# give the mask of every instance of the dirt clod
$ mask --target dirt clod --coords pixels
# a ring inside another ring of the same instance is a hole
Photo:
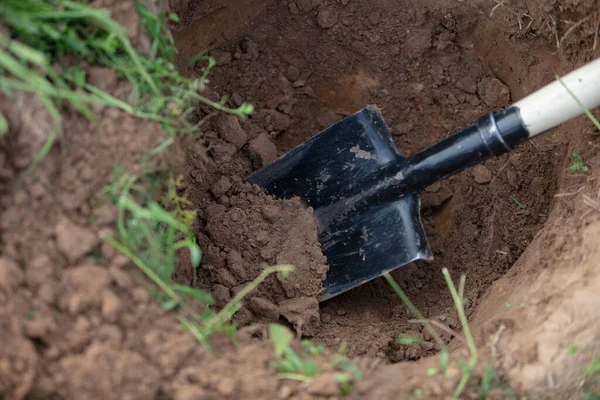
[[[297,80],[300,76],[300,71],[296,66],[292,65],[290,65],[286,70],[285,75],[287,79],[291,82],[293,82]]]
[[[268,132],[274,132],[278,134],[288,129],[291,124],[291,120],[289,116],[276,110],[264,109],[259,112],[254,116],[253,121],[255,121],[264,129]]]
[[[79,266],[71,269],[64,275],[62,283],[63,293],[60,300],[60,307],[71,314],[76,314],[82,311],[86,308],[100,305],[102,301],[104,289],[107,288],[111,280],[109,272],[103,268],[95,266]]]
[[[314,333],[320,324],[319,309],[317,298],[305,297],[298,297],[296,298],[281,301],[279,310],[282,316],[286,318],[296,329],[298,332],[308,336],[314,335]]]
[[[216,50],[212,50],[210,54],[214,58],[217,65],[226,65],[230,64],[232,60],[232,56],[231,52],[215,49]]]
[[[14,332],[6,325],[2,323],[0,331],[0,338],[2,342],[2,346],[0,346],[0,368],[2,377],[0,380],[0,392],[8,398],[19,400],[26,398],[32,387],[36,376],[36,366],[38,362],[38,357],[32,342],[22,337]],[[7,322],[6,315],[0,315],[6,323]]]
[[[241,127],[237,118],[232,115],[221,115],[213,121],[215,131],[217,132],[222,139],[233,145],[238,149],[242,148],[248,142],[248,137]]]
[[[112,322],[116,322],[118,318],[119,314],[121,310],[121,302],[117,296],[110,290],[104,290],[101,308],[102,315],[108,321]]]
[[[253,312],[259,317],[263,317],[271,321],[278,321],[280,315],[279,310],[277,306],[271,302],[265,299],[257,297],[250,298],[250,306]]]
[[[216,198],[218,198],[224,195],[228,192],[232,185],[231,181],[228,177],[224,176],[221,176],[217,181],[211,188],[211,191]]]
[[[309,384],[308,388],[308,392],[313,395],[322,396],[334,396],[338,394],[340,390],[334,373],[324,373],[319,375]]]
[[[94,398],[139,400],[153,398],[157,393],[160,383],[158,370],[137,353],[123,349],[116,349],[106,344],[94,343],[85,350],[84,354],[69,356],[62,360],[61,365],[65,374],[66,383],[64,390],[67,398]]]
[[[100,240],[96,234],[90,230],[81,226],[77,225],[65,217],[61,219],[55,227],[55,232],[57,241],[57,245],[59,249],[70,262],[75,262],[82,258],[85,255],[91,252],[99,244]]]
[[[491,171],[484,166],[482,165],[478,165],[474,167],[472,171],[475,182],[479,184],[489,183],[492,179],[492,175]]]
[[[278,206],[274,205],[265,205],[262,209],[262,214],[265,219],[270,223],[274,223],[280,218],[281,214],[281,210]]]
[[[24,274],[16,262],[4,257],[0,257],[0,289],[10,293],[20,285],[24,282]]]
[[[335,9],[331,7],[327,7],[322,9],[319,13],[317,17],[317,22],[321,28],[326,29],[333,27],[338,21],[338,17],[337,13]]]
[[[296,2],[299,8],[304,12],[308,12],[312,10],[313,8],[313,0],[296,0]]]
[[[483,79],[479,82],[477,90],[480,97],[486,105],[492,108],[500,107],[506,104],[510,101],[510,89],[496,78],[489,77]]]
[[[58,327],[52,315],[52,314],[44,312],[32,312],[33,315],[25,322],[24,329],[25,335],[30,338],[39,340],[44,341],[48,340],[50,335],[58,329]]]
[[[250,158],[257,167],[262,167],[267,165],[273,161],[277,158],[277,149],[274,143],[270,139],[268,135],[264,131],[256,138],[251,141],[249,145]]]

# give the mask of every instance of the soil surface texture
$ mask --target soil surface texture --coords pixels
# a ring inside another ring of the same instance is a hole
[[[249,294],[233,318],[239,327],[234,340],[218,333],[211,337],[213,352],[208,351],[148,294],[152,284],[131,262],[101,238],[115,234],[117,212],[103,193],[116,165],[136,173],[143,158],[165,135],[159,126],[108,108],[96,108],[96,123],[68,110],[61,139],[33,174],[25,172],[51,131],[52,121],[37,98],[27,95],[0,98],[0,111],[9,119],[10,133],[0,137],[0,399],[342,399],[334,367],[326,361],[343,345],[362,375],[345,399],[451,398],[461,378],[461,362],[469,359],[462,326],[441,270],[447,268],[456,284],[465,273],[464,306],[480,357],[462,398],[491,398],[584,398],[584,393],[600,392],[598,377],[584,372],[600,355],[600,142],[591,121],[580,117],[504,155],[429,187],[422,195],[422,217],[435,260],[409,264],[392,274],[419,310],[434,324],[451,353],[446,375],[430,372],[440,368],[440,346],[381,277],[319,305],[328,266],[320,248],[312,212],[297,199],[278,200],[243,181],[252,173],[325,128],[370,104],[379,107],[399,149],[408,157],[470,125],[487,112],[506,107],[561,75],[599,56],[597,42],[600,11],[594,0],[435,1],[431,0],[171,0],[169,5],[181,18],[173,27],[181,69],[193,55],[207,49],[217,62],[204,95],[215,100],[226,95],[229,107],[252,102],[257,110],[247,121],[200,106],[194,116],[202,128],[163,155],[158,167],[177,171],[184,177],[181,190],[199,213],[194,229],[204,257],[196,272],[182,250],[176,274],[176,282],[210,291],[219,310],[269,265],[290,264],[296,268],[287,278],[274,274]],[[276,358],[266,330],[270,321],[290,326],[298,337],[325,345],[320,376],[308,382],[277,378],[271,363]],[[96,2],[128,27],[131,36],[141,36],[134,1],[103,1]],[[119,97],[131,89],[110,70],[86,65],[90,82]],[[573,152],[578,152],[589,167],[588,173],[571,170]],[[418,338],[418,345],[398,344],[398,337]],[[200,75],[195,67],[184,74]],[[486,382],[490,367],[495,376]]]

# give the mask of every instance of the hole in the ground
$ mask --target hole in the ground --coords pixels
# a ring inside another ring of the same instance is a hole
[[[378,279],[320,305],[320,310],[308,297],[321,271],[313,238],[306,236],[311,227],[277,227],[278,221],[294,220],[298,208],[290,203],[280,204],[241,184],[241,179],[276,155],[273,141],[281,154],[343,117],[370,103],[380,107],[400,150],[409,155],[468,125],[488,111],[505,107],[541,82],[544,73],[491,23],[474,20],[471,5],[444,7],[426,1],[403,9],[392,2],[343,2],[313,9],[314,2],[301,2],[307,9],[283,2],[261,1],[241,14],[245,4],[208,0],[192,10],[176,38],[183,57],[211,47],[219,64],[210,82],[217,94],[229,96],[231,107],[250,100],[260,111],[241,127],[226,117],[211,120],[195,152],[188,154],[189,191],[200,210],[203,224],[198,235],[208,255],[200,281],[224,304],[267,262],[308,262],[313,272],[312,279],[299,278],[288,284],[279,279],[268,280],[237,316],[242,325],[257,320],[277,320],[280,312],[288,322],[301,324],[302,332],[333,348],[346,341],[350,355],[379,356],[393,362],[421,357],[439,350],[432,339],[382,279]],[[466,312],[471,315],[494,281],[507,272],[545,222],[555,189],[559,148],[544,138],[430,187],[423,194],[423,220],[436,260],[413,263],[392,274],[426,317],[457,331],[462,330],[440,269],[448,268],[455,277],[466,273]],[[394,339],[403,335],[421,337],[423,344],[411,347],[395,344]],[[533,48],[534,55],[552,64],[552,54]],[[213,30],[206,40],[198,39],[209,27]],[[237,15],[236,30],[226,23]],[[282,302],[275,301],[272,293],[281,294]],[[503,51],[491,51],[491,43]],[[442,333],[449,342],[453,335]]]

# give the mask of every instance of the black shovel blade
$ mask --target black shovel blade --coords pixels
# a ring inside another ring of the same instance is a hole
[[[388,167],[401,165],[407,161],[394,144],[390,133],[379,112],[371,107],[367,107],[321,132],[249,177],[248,182],[259,185],[275,197],[284,198],[298,197],[313,208],[322,250],[330,267],[324,286],[325,290],[320,301],[326,300],[418,259],[431,259],[431,251],[420,218],[420,194],[408,194],[393,200],[357,207],[354,200]]]

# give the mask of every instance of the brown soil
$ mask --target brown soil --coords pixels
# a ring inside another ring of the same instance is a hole
[[[240,325],[237,347],[227,337],[213,336],[214,354],[206,351],[146,294],[149,283],[138,270],[99,238],[114,231],[115,212],[101,193],[117,163],[135,172],[141,158],[164,133],[158,128],[109,109],[96,109],[100,117],[96,125],[68,112],[61,147],[56,146],[33,176],[24,173],[48,133],[50,120],[34,97],[3,98],[0,107],[12,126],[9,136],[0,139],[0,344],[0,399],[74,398],[139,399],[338,398],[337,386],[330,370],[308,385],[276,378],[270,365],[273,355],[266,334],[266,322],[279,321],[335,351],[343,341],[364,375],[350,398],[410,398],[420,388],[426,398],[450,397],[460,377],[457,360],[468,358],[463,344],[452,335],[442,334],[454,350],[447,376],[427,377],[427,368],[439,366],[435,345],[383,280],[379,279],[319,305],[317,299],[328,267],[319,249],[311,212],[296,200],[278,201],[242,181],[249,174],[334,122],[370,103],[380,107],[400,149],[408,156],[466,126],[489,110],[505,106],[597,55],[598,8],[595,1],[522,1],[492,2],[323,0],[257,1],[173,1],[183,20],[175,28],[181,61],[209,47],[220,64],[210,82],[215,94],[230,96],[231,106],[250,100],[259,110],[249,122],[199,109],[198,118],[207,117],[201,133],[164,159],[161,166],[173,164],[185,174],[185,193],[199,211],[197,235],[205,257],[195,280],[183,254],[176,280],[210,290],[221,307],[268,264],[294,264],[297,270],[287,279],[273,275],[248,297],[234,318]],[[495,398],[509,397],[501,388],[510,387],[517,398],[580,398],[591,382],[582,383],[582,371],[600,352],[600,280],[599,147],[590,122],[580,117],[507,155],[432,186],[423,195],[423,218],[436,260],[409,265],[392,274],[427,317],[460,332],[460,325],[440,270],[446,266],[455,278],[466,272],[467,313],[481,354],[475,378],[480,377],[487,362],[496,368]],[[113,94],[129,89],[107,70],[97,69],[89,75]],[[569,171],[571,151],[579,151],[592,170],[587,175]],[[399,335],[421,336],[425,342],[413,347],[394,344]],[[476,382],[468,386],[465,397],[478,398]],[[129,16],[134,2],[123,3],[118,13]],[[572,356],[565,349],[574,343],[580,350]]]
[[[327,270],[325,257],[321,253],[311,210],[303,206],[299,199],[281,201],[264,194],[259,187],[244,183],[242,179],[252,171],[274,160],[277,156],[277,149],[267,133],[257,126],[245,122],[242,127],[235,116],[219,116],[209,120],[206,131],[196,143],[194,150],[187,153],[186,172],[188,178],[187,196],[200,212],[199,242],[206,255],[199,273],[199,285],[211,291],[219,306],[223,306],[242,288],[259,275],[266,265],[287,264],[295,265],[294,279],[287,279],[282,276],[271,277],[251,294],[248,304],[236,314],[235,320],[244,326],[258,320],[278,322],[281,314],[301,332],[312,335],[320,324],[317,300],[323,289],[321,283],[325,278]],[[190,276],[186,284],[194,281]]]

